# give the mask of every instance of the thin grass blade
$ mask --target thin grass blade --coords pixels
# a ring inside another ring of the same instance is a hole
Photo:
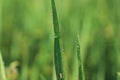
[[[60,40],[59,29],[58,19],[57,15],[56,8],[54,0],[51,0],[52,9],[53,17],[53,23],[55,36],[54,41],[54,58],[55,64],[55,68],[57,79],[58,80],[65,80],[65,78],[63,68],[62,56],[60,46],[60,42],[59,38]]]
[[[79,40],[79,36],[77,39],[77,52],[78,64],[78,80],[86,80],[84,78],[83,65],[81,60],[80,47]]]

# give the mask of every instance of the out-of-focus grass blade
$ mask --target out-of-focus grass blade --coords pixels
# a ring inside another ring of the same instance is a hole
[[[120,0],[115,0],[114,7],[114,13],[115,21],[114,19],[115,23],[114,21],[115,26],[114,29],[115,30],[114,33],[115,31],[114,36],[114,43],[115,47],[114,45],[115,49],[115,51],[117,62],[116,60],[117,64],[117,68],[116,68],[118,72],[120,66],[119,62],[120,64],[120,57],[119,59],[120,53],[119,55],[120,51],[120,44],[119,40],[120,40],[119,34],[120,26],[120,9],[119,11],[120,5]]]
[[[77,52],[78,64],[78,80],[85,80],[84,77],[83,69],[83,65],[81,60],[80,47],[79,41],[79,37],[77,37]]]
[[[2,34],[2,0],[0,0],[0,49],[1,47],[1,42],[2,36],[1,38]]]
[[[59,38],[60,38],[59,31],[59,27],[57,15],[55,4],[54,0],[51,0],[52,9],[53,17],[54,33],[55,33],[54,44],[54,54],[55,68],[56,72],[57,80],[65,80],[64,72],[63,71],[63,67],[62,56],[60,47],[60,43]]]
[[[4,63],[3,62],[1,52],[0,55],[0,80],[6,80],[5,70]]]
[[[117,80],[120,80],[120,72],[117,72]]]

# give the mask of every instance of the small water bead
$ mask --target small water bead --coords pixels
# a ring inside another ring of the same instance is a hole
[[[59,75],[60,76],[60,80],[62,80],[63,76],[61,72]]]

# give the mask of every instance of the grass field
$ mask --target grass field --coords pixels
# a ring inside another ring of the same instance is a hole
[[[120,0],[0,0],[0,80],[120,80]],[[55,6],[54,4],[55,1]]]

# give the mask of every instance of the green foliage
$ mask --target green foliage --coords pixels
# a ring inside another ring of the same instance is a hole
[[[120,22],[120,12],[119,8],[120,0],[62,0],[48,0],[0,0],[0,49],[2,52],[2,56],[4,60],[4,66],[6,67],[7,75],[13,80],[16,72],[16,80],[56,80],[55,76],[57,72],[58,79],[62,78],[68,80],[77,80],[81,79],[85,77],[85,80],[117,80],[118,75],[117,77],[116,73],[120,71]],[[11,64],[17,61],[19,65],[15,65],[11,67]],[[79,35],[79,40],[75,40],[77,39],[76,35]],[[54,65],[56,66],[54,71]],[[52,7],[52,12],[50,11]],[[53,37],[54,34],[54,39]]]

